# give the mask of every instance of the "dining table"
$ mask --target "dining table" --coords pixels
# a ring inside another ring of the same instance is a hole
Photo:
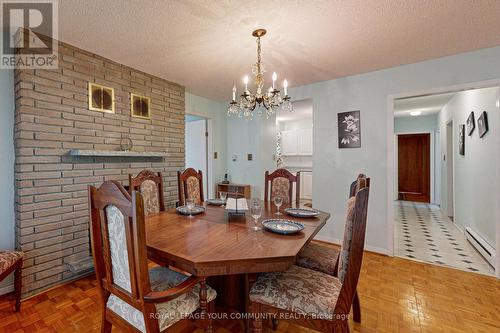
[[[262,215],[258,222],[259,230],[254,230],[254,220],[248,211],[242,214],[230,214],[224,207],[203,203],[205,210],[202,214],[190,216],[180,215],[175,208],[146,217],[146,239],[148,259],[160,265],[170,266],[196,276],[206,277],[209,285],[217,291],[216,306],[227,311],[248,313],[248,292],[259,273],[285,271],[295,263],[296,256],[314,237],[323,227],[330,217],[329,213],[319,211],[319,216],[308,218],[298,218],[287,215],[284,211],[289,206],[283,205],[279,211],[283,214],[278,216],[276,206],[268,202],[261,201]],[[277,234],[263,228],[261,221],[277,218],[300,222],[304,227],[302,231],[294,234]],[[245,321],[245,330],[248,330],[248,321]]]

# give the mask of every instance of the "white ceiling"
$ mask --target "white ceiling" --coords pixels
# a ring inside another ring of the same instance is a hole
[[[313,113],[313,104],[311,99],[304,99],[306,100],[293,101],[293,108],[294,108],[293,112],[286,112],[278,110],[276,114],[276,120],[279,122],[294,121],[299,120],[310,119],[312,123]]]
[[[421,111],[421,116],[436,114],[446,105],[455,94],[454,92],[452,93],[438,94],[434,95],[422,96],[399,99],[394,101],[394,107],[395,117],[411,117],[410,112],[415,111]]]
[[[265,28],[269,31],[262,41],[263,60],[268,70],[268,78],[274,70],[282,77],[286,75],[291,87],[468,51],[500,45],[500,0],[436,0],[432,1],[410,0],[351,0],[347,1],[307,0],[248,0],[244,1],[226,0],[180,0],[176,1],[144,0],[65,0],[59,2],[59,35],[61,40],[119,62],[184,85],[193,93],[220,101],[230,99],[233,84],[238,84],[245,74],[249,74],[256,57],[255,42],[250,33],[256,28]]]

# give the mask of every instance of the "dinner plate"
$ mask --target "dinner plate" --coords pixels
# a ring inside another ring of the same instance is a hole
[[[296,217],[308,218],[309,217],[314,217],[320,214],[320,212],[314,209],[300,208],[286,208],[285,211],[286,214]]]
[[[205,208],[202,206],[196,206],[190,211],[187,206],[180,206],[176,208],[176,210],[177,212],[182,215],[197,215],[202,213],[205,212]]]
[[[215,205],[220,206],[225,204],[225,200],[224,202],[222,199],[210,199],[206,200],[207,203],[211,205]]]
[[[298,222],[293,221],[284,219],[268,219],[261,222],[264,228],[272,232],[282,234],[293,234],[301,231],[304,229],[304,225]]]

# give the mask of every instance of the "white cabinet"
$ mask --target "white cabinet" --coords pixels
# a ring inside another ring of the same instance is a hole
[[[312,140],[313,142],[312,133],[312,129],[301,129],[296,131],[298,138],[298,152],[297,150],[298,155],[312,155],[313,149]]]
[[[302,155],[306,156],[308,155],[312,155],[313,150],[313,146],[312,129],[299,129],[295,130],[286,130],[281,132],[281,143],[282,155]]]
[[[308,172],[305,172],[300,174],[301,181],[300,179],[301,186],[300,191],[301,198],[306,199],[312,199],[312,173]]]
[[[282,155],[295,155],[297,154],[298,146],[297,137],[295,133],[295,131],[282,131],[281,134],[281,143]]]

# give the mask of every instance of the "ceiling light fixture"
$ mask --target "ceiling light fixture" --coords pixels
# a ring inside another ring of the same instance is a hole
[[[410,114],[412,116],[420,116],[422,113],[422,111],[411,111]]]
[[[264,89],[264,74],[265,70],[261,60],[261,39],[266,33],[266,29],[256,29],[252,34],[257,40],[257,62],[253,65],[252,72],[254,76],[255,92],[252,92],[248,87],[249,81],[249,77],[245,76],[243,80],[244,86],[244,91],[237,102],[236,97],[236,86],[233,86],[232,93],[232,99],[228,107],[228,116],[236,115],[239,117],[253,118],[254,111],[257,107],[257,114],[261,115],[264,113],[261,106],[265,108],[265,112],[267,118],[277,110],[281,106],[282,111],[293,111],[293,106],[290,98],[287,93],[288,83],[286,79],[283,82],[283,88],[284,92],[283,97],[276,87],[277,74],[274,72],[272,76],[272,86],[267,90]]]

